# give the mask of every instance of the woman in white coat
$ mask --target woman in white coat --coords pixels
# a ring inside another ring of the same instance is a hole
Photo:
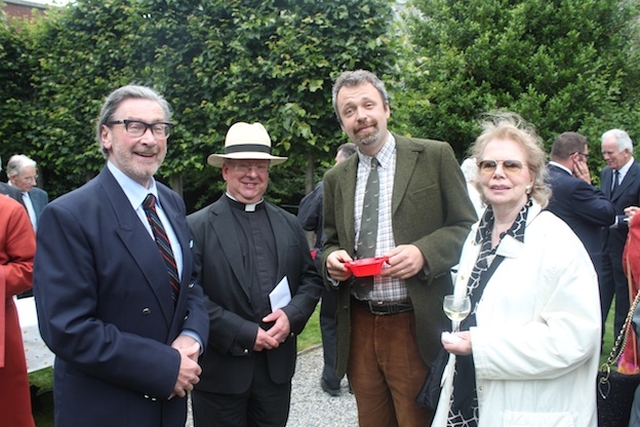
[[[463,247],[454,293],[471,296],[472,312],[463,322],[457,340],[443,340],[443,345],[450,354],[448,369],[433,425],[496,427],[504,426],[587,427],[597,425],[595,381],[599,361],[600,339],[599,295],[596,274],[589,257],[581,242],[564,222],[545,209],[551,192],[545,184],[545,155],[535,131],[515,114],[502,114],[483,124],[484,130],[472,147],[479,169],[477,187],[488,207],[480,221],[472,229]],[[491,264],[498,262],[495,272],[488,274]]]

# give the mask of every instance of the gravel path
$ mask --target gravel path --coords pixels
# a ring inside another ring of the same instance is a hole
[[[319,345],[303,351],[298,354],[296,370],[292,383],[292,395],[289,419],[286,427],[348,427],[357,426],[357,413],[355,399],[349,391],[346,379],[342,380],[342,394],[336,397],[329,396],[320,387],[320,377],[323,365],[322,347]],[[190,414],[185,427],[193,427]]]
[[[322,347],[319,345],[299,353],[298,355],[296,371],[292,383],[292,396],[290,414],[287,427],[344,427],[357,426],[357,412],[355,399],[349,391],[346,379],[342,380],[342,393],[336,397],[330,396],[320,388],[320,378],[323,365]]]

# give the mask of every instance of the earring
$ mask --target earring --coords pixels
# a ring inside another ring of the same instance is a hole
[[[531,194],[532,188],[532,186],[531,185],[527,185],[525,188],[525,192],[527,195]]]

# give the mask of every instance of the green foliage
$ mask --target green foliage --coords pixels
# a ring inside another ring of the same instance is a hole
[[[306,180],[320,177],[321,170],[331,164],[335,149],[343,141],[330,104],[332,82],[342,70],[362,67],[378,71],[386,69],[391,57],[387,33],[391,10],[389,0],[322,2],[307,0],[249,1],[195,0],[77,0],[29,26],[24,33],[31,49],[23,56],[34,68],[15,66],[33,86],[33,94],[28,107],[6,103],[12,114],[22,112],[30,146],[27,152],[38,160],[45,188],[55,197],[78,186],[101,170],[104,162],[94,135],[95,120],[103,99],[118,86],[134,83],[152,86],[165,96],[173,107],[176,127],[170,140],[167,158],[157,177],[168,183],[180,175],[188,208],[192,210],[212,201],[223,189],[219,171],[206,165],[207,155],[223,151],[224,137],[229,126],[236,121],[262,121],[272,137],[275,154],[290,157],[285,165],[274,168],[268,197],[275,202],[295,205],[304,194]],[[18,132],[0,129],[0,137]],[[23,41],[7,43],[18,48]],[[8,29],[1,37],[13,37]]]
[[[583,133],[590,141],[592,151],[599,152],[599,137],[605,130],[616,127],[625,128],[636,139],[640,137],[639,108],[638,65],[637,2],[598,0],[577,0],[557,1],[535,0],[510,1],[502,0],[471,0],[464,2],[448,0],[414,0],[419,12],[406,17],[413,43],[420,48],[413,64],[414,72],[407,75],[407,87],[421,95],[406,100],[409,118],[417,132],[450,142],[461,158],[479,131],[476,121],[481,113],[498,110],[514,110],[536,126],[549,147],[559,132],[572,130]]]

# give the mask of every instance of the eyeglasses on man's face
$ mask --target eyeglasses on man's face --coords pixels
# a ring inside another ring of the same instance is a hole
[[[514,175],[519,174],[522,170],[525,164],[518,160],[498,160],[486,159],[478,162],[478,166],[481,173],[486,175],[495,173],[496,170],[499,164],[502,164],[502,168],[505,173],[509,175]]]
[[[585,161],[588,160],[589,156],[589,153],[585,153],[577,151],[571,154],[576,154],[576,153],[583,157],[584,157]]]
[[[248,174],[252,170],[256,170],[256,173],[263,174],[269,171],[269,163],[263,164],[258,164],[236,163],[230,163],[230,167],[234,169],[237,173]]]
[[[151,129],[153,135],[157,138],[167,138],[171,133],[173,127],[173,123],[167,122],[160,122],[148,123],[141,121],[124,119],[126,120],[118,120],[110,121],[106,123],[109,126],[120,124],[124,125],[127,133],[132,137],[139,137],[143,136],[147,129]]]
[[[25,181],[31,183],[31,182],[35,183],[37,181],[38,177],[38,175],[33,175],[35,176],[28,176],[20,177]]]

